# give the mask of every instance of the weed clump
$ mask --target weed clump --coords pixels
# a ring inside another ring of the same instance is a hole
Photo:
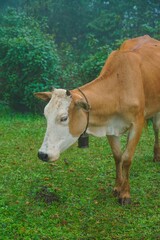
[[[50,190],[48,187],[44,186],[42,186],[40,190],[36,193],[35,200],[38,201],[42,201],[49,205],[50,204],[52,204],[54,202],[60,202],[60,199],[58,195]]]

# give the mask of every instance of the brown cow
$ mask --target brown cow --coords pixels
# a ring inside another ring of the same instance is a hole
[[[110,145],[114,156],[116,167],[116,181],[114,191],[119,198],[120,204],[126,204],[130,203],[130,196],[129,173],[133,156],[143,128],[145,119],[153,117],[153,123],[155,135],[154,156],[154,161],[160,161],[160,148],[158,134],[160,123],[160,42],[148,36],[141,37],[125,41],[119,50],[112,52],[105,64],[98,78],[87,84],[71,91],[67,91],[63,89],[56,89],[52,92],[36,93],[36,96],[45,100],[50,100],[45,108],[44,113],[47,119],[47,129],[43,143],[38,154],[39,158],[44,161],[53,161],[59,158],[60,153],[66,149],[77,140],[82,133],[86,130],[88,133],[98,137],[107,136]],[[119,139],[122,134],[128,131],[128,135],[126,149],[122,153]]]

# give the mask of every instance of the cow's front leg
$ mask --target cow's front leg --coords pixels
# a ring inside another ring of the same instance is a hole
[[[121,157],[123,176],[123,182],[121,187],[121,191],[119,196],[119,200],[120,204],[124,205],[125,204],[130,204],[131,202],[130,191],[129,176],[132,159],[137,145],[140,138],[143,126],[143,121],[141,122],[136,123],[138,124],[132,124],[132,126],[129,132],[128,137],[127,145],[125,150]]]
[[[156,162],[160,162],[160,147],[159,136],[160,120],[160,113],[157,113],[153,118],[153,127],[155,139],[154,146],[154,156],[153,161]]]
[[[119,194],[120,194],[123,181],[122,168],[122,163],[121,158],[122,154],[121,151],[121,147],[119,137],[113,136],[107,136],[108,140],[112,150],[113,156],[115,160],[116,170],[116,178],[114,190],[114,194],[115,196],[119,196]]]

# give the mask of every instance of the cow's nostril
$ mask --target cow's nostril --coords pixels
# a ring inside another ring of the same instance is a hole
[[[47,162],[48,160],[48,154],[44,153],[40,151],[38,153],[38,158],[43,161]]]

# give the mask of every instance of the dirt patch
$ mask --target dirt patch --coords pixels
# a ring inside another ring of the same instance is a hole
[[[54,202],[60,202],[59,196],[55,193],[51,191],[48,187],[44,186],[36,193],[35,200],[38,201],[42,201],[46,203],[47,204],[52,204]]]

